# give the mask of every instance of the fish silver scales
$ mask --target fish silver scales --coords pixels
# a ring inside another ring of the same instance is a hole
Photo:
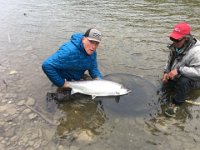
[[[132,91],[130,90],[129,90],[123,86],[123,85],[116,82],[105,80],[87,80],[83,81],[78,81],[68,82],[69,87],[73,89],[72,90],[71,94],[78,93],[89,95],[91,95],[93,99],[98,96],[118,96],[127,94]]]

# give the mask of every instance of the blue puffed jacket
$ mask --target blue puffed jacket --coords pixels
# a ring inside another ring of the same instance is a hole
[[[98,68],[96,57],[96,51],[89,55],[86,52],[83,45],[82,40],[84,34],[80,33],[77,33],[72,35],[70,41],[65,43],[60,47],[58,51],[57,51],[51,56],[44,61],[42,65],[42,68],[44,72],[51,81],[54,84],[59,87],[61,87],[64,85],[65,79],[68,81],[74,80],[78,80],[82,79],[85,71],[88,70],[89,73],[92,78],[103,78]]]

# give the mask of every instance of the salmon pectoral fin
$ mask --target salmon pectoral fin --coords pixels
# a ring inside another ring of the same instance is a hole
[[[121,96],[116,96],[115,98],[115,102],[118,103],[119,103],[120,97]]]
[[[71,91],[71,95],[75,94],[76,93],[80,93],[80,91],[76,89],[72,89]]]

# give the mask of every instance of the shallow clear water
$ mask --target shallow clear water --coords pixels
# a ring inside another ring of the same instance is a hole
[[[186,105],[178,119],[173,119],[165,118],[161,112],[161,107],[157,101],[156,91],[159,86],[159,81],[169,52],[166,47],[170,42],[167,37],[171,31],[174,25],[180,21],[186,21],[190,23],[193,29],[192,33],[198,38],[200,38],[200,22],[199,18],[200,4],[197,0],[180,0],[176,1],[168,0],[164,1],[150,0],[109,0],[95,1],[87,0],[73,1],[62,0],[58,1],[48,0],[32,0],[28,1],[22,0],[9,0],[5,1],[1,0],[0,19],[0,90],[1,104],[0,102],[1,122],[0,126],[1,140],[0,147],[7,149],[22,149],[24,148],[43,149],[52,147],[52,149],[103,149],[171,149],[198,149],[200,140],[199,136],[200,132],[199,127],[199,106]],[[101,105],[84,99],[76,102],[59,104],[55,104],[56,108],[52,112],[48,112],[46,108],[46,92],[55,92],[56,88],[51,86],[51,84],[42,71],[41,68],[42,61],[56,51],[61,44],[70,39],[71,34],[75,32],[84,32],[91,27],[95,27],[102,31],[103,37],[102,42],[98,50],[98,57],[99,67],[104,75],[116,73],[125,73],[130,75],[124,76],[120,76],[128,87],[138,90],[137,95],[133,93],[121,98],[125,100],[118,104],[111,98],[111,103],[104,101],[104,109],[107,114],[102,113],[102,109]],[[50,118],[59,118],[60,126],[50,126],[39,114],[37,118],[26,118],[23,113],[27,107],[18,103],[23,100],[27,100],[29,96],[35,100],[34,108]],[[198,92],[194,93],[190,96],[198,100]],[[139,81],[132,75],[140,76]],[[33,137],[30,133],[39,133]],[[137,98],[144,102],[140,103]]]

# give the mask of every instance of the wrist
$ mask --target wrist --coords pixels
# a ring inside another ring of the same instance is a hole
[[[180,67],[178,67],[177,70],[177,74],[180,74]]]
[[[64,88],[68,88],[68,85],[66,79],[62,87]]]

